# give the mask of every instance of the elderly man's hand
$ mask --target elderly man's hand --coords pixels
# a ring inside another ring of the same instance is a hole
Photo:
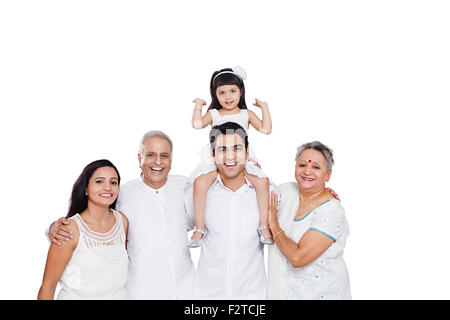
[[[69,220],[63,217],[52,223],[52,224],[49,231],[49,236],[51,240],[54,244],[61,245],[61,241],[68,241],[73,237],[72,230],[65,225],[69,225]]]

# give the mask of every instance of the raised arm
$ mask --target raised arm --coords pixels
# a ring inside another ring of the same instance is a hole
[[[203,117],[202,114],[202,108],[205,104],[206,106],[206,101],[202,99],[198,98],[197,98],[192,101],[195,103],[192,119],[192,125],[194,129],[201,129],[207,126],[212,123],[212,121],[211,114],[207,111]]]
[[[267,102],[264,102],[257,99],[255,99],[254,105],[261,108],[262,114],[262,120],[258,118],[258,116],[253,112],[249,110],[248,113],[249,118],[249,122],[254,128],[262,133],[267,134],[267,135],[271,133],[272,129],[272,121]]]

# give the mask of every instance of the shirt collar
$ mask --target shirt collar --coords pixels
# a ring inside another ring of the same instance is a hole
[[[143,180],[143,175],[141,172],[139,179],[144,185],[146,187],[150,189],[150,190],[155,192],[158,193],[164,190],[165,190],[166,187],[168,182],[168,178],[165,184],[161,187],[158,189],[153,188],[146,184]]]
[[[246,183],[237,190],[236,193],[246,192],[247,191],[251,189],[255,189],[255,188],[251,183],[245,176],[244,178],[246,182]],[[213,183],[211,187],[219,186],[224,189],[229,190],[227,191],[233,192],[233,191],[224,185],[222,180],[220,176],[220,174],[218,174],[216,179]]]

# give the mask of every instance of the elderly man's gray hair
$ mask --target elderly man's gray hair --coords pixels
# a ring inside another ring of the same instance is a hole
[[[169,136],[163,132],[158,130],[153,130],[144,134],[140,142],[139,149],[139,153],[141,156],[141,160],[145,159],[144,150],[145,146],[144,145],[146,140],[153,137],[159,137],[164,139],[167,140],[170,145],[170,150],[172,153],[173,149],[173,144]]]
[[[326,161],[328,171],[329,169],[330,171],[334,163],[333,155],[333,151],[330,148],[318,141],[314,141],[312,142],[306,143],[297,148],[297,152],[296,154],[295,161],[297,161],[299,156],[304,150],[309,149],[313,149],[322,153]]]

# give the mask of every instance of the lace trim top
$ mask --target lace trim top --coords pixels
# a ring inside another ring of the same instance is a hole
[[[77,214],[72,218],[76,221],[80,231],[80,235],[89,251],[98,256],[103,257],[106,261],[113,262],[120,260],[120,259],[126,251],[124,249],[125,236],[123,228],[123,223],[121,215],[116,210],[112,210],[116,220],[116,222],[112,228],[106,233],[101,233],[93,231],[88,227],[79,214]]]

